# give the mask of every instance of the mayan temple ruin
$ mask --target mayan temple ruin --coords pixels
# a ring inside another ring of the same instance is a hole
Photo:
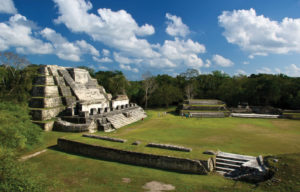
[[[97,83],[96,79],[91,78],[88,71],[84,69],[63,67],[55,65],[47,65],[39,68],[39,74],[35,79],[33,83],[32,98],[29,105],[31,110],[32,120],[41,126],[44,130],[48,131],[53,130],[71,132],[80,132],[87,131],[94,132],[98,130],[102,131],[109,132],[147,117],[143,109],[134,103],[130,103],[128,97],[125,95],[119,95],[113,98],[111,94],[107,93],[103,87]]]
[[[217,118],[224,117],[228,117],[230,113],[229,112],[226,107],[226,104],[222,101],[214,99],[191,99],[184,101],[184,103],[183,104],[178,106],[177,110],[180,115],[187,115],[191,117],[195,117],[200,118],[204,117],[206,118],[213,117]]]

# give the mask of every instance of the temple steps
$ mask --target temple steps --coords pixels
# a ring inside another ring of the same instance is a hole
[[[240,170],[243,164],[244,164],[250,161],[256,161],[256,157],[252,156],[242,155],[230,153],[221,152],[218,152],[217,156],[216,154],[216,168],[215,166],[216,172],[217,172],[222,175],[224,175],[229,173],[233,171]]]
[[[117,114],[110,116],[107,117],[107,119],[112,125],[115,129],[117,129],[119,128],[135,122],[142,119],[143,118],[147,117],[146,116],[143,112],[142,114],[138,109],[136,110],[134,110],[130,111],[130,116],[128,117],[126,117],[123,113]]]

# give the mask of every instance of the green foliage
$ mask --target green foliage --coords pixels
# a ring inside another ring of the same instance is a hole
[[[0,105],[0,146],[5,148],[16,149],[16,150],[21,149],[25,147],[30,147],[40,142],[41,138],[41,134],[42,130],[37,125],[32,123],[30,120],[29,112],[27,106],[25,105],[22,106],[11,103],[6,102],[2,102]]]
[[[17,161],[15,156],[13,152],[10,150],[4,150],[0,148],[0,191],[7,192],[41,192],[46,190],[46,187],[40,177],[36,177],[32,175],[32,171],[30,170],[31,166],[26,166],[22,163]]]
[[[0,65],[0,101],[5,101],[24,102],[28,102],[30,98],[30,92],[32,88],[32,81],[36,74],[37,76],[37,69],[40,67],[36,65],[29,65],[21,69],[17,69],[13,67],[9,66]]]
[[[5,102],[1,102],[0,105],[0,191],[8,192],[12,191],[21,192],[41,191],[45,191],[45,187],[40,179],[35,176],[37,175],[32,175],[30,168],[26,166],[22,163],[17,161],[16,153],[22,149],[29,148],[39,143],[40,144],[42,131],[37,125],[33,124],[30,120],[29,111],[27,105],[22,105],[14,103]]]

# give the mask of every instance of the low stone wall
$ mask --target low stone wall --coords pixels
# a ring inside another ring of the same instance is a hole
[[[190,173],[197,174],[207,174],[207,171],[203,164],[198,160],[193,160],[189,159],[172,157],[168,156],[156,155],[122,150],[83,143],[62,138],[58,138],[58,147],[62,150],[67,152],[79,154],[97,158],[125,163],[143,166],[161,169],[171,170],[173,171]]]
[[[180,146],[173,145],[167,144],[166,144],[151,143],[147,144],[147,147],[161,148],[164,149],[173,150],[180,151],[189,152],[193,150],[191,148],[187,148]]]
[[[116,138],[111,138],[111,137],[96,135],[84,134],[81,136],[86,137],[98,139],[110,141],[115,142],[124,143],[128,140]]]

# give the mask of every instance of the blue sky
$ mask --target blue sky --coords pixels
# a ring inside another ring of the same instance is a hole
[[[34,64],[53,64],[67,66],[80,66],[84,65],[99,70],[121,70],[131,80],[140,79],[142,74],[149,70],[153,75],[165,73],[174,76],[183,72],[190,67],[196,69],[203,73],[208,73],[215,70],[223,71],[231,75],[259,73],[282,73],[292,76],[300,77],[300,0],[294,0],[212,0],[208,1],[196,0],[181,1],[177,0],[89,0],[0,0],[0,51],[13,51],[26,56]]]

